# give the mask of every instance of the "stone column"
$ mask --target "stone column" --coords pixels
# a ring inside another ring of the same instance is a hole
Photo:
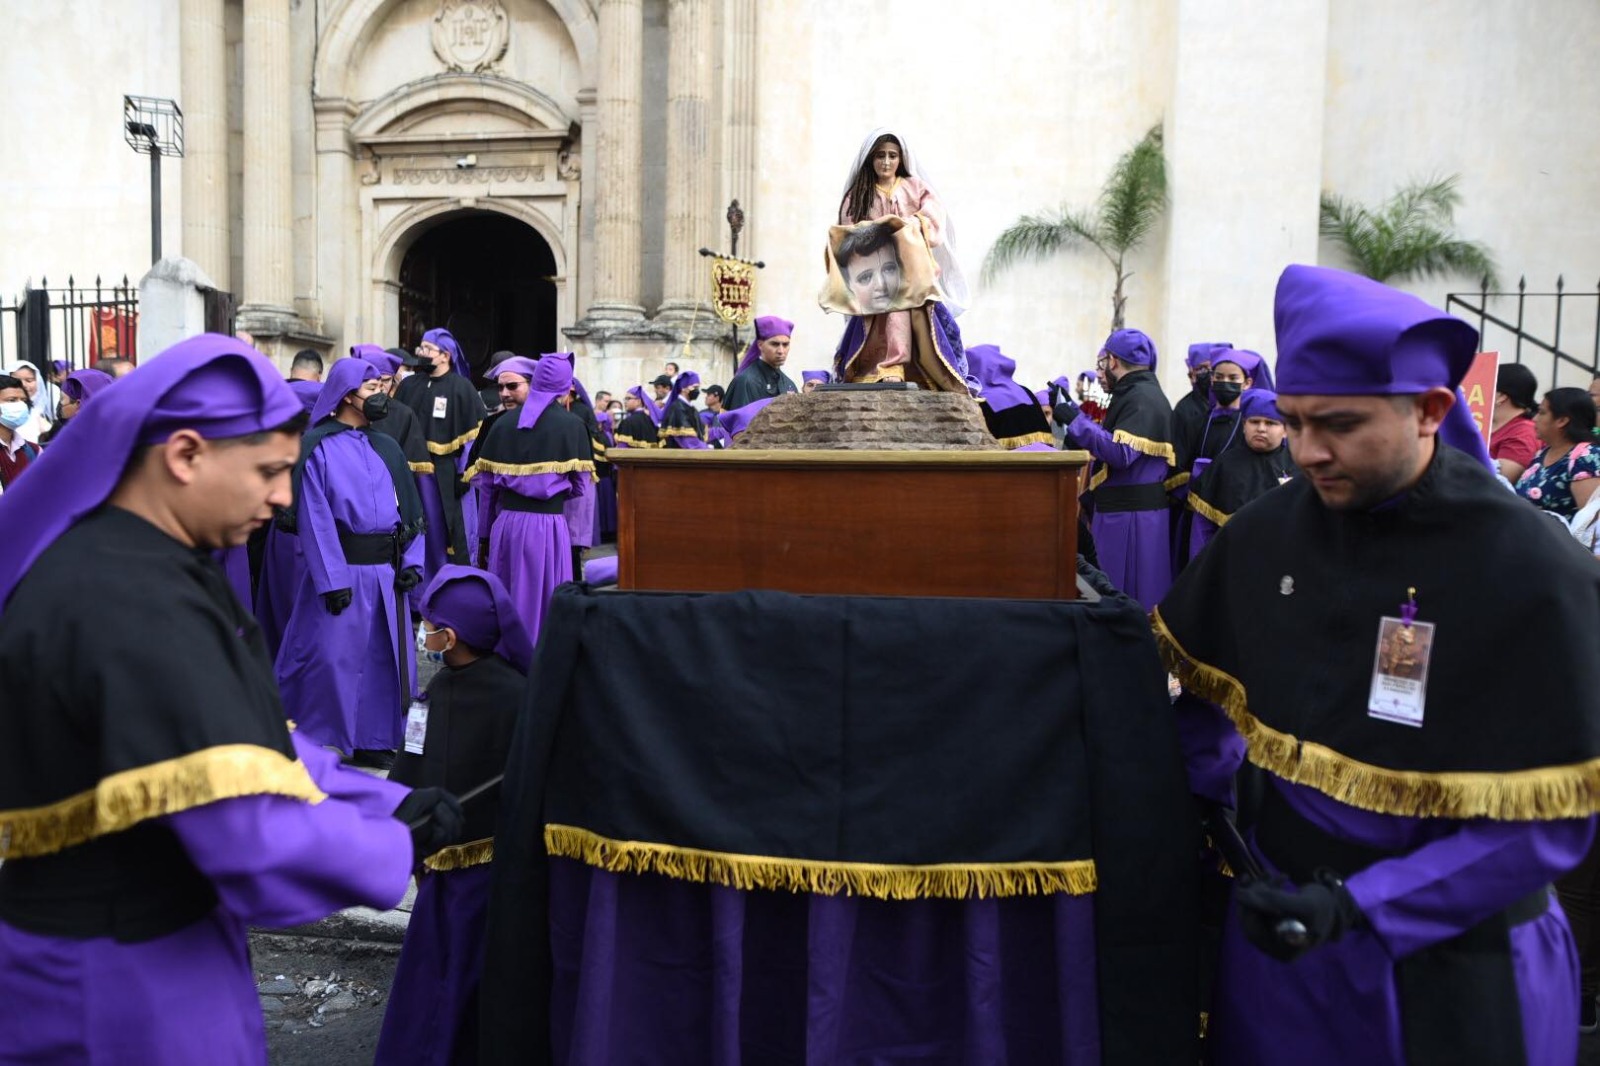
[[[598,13],[600,60],[597,108],[594,302],[587,316],[591,319],[629,320],[643,317],[640,301],[640,231],[642,216],[642,169],[643,21],[642,0],[600,0]]]
[[[230,289],[230,215],[229,194],[226,54],[223,0],[182,0],[180,9],[181,99],[185,129],[185,154],[182,164],[182,250],[184,257],[195,262],[219,289]]]
[[[293,252],[290,53],[290,0],[243,0],[243,273],[241,325],[259,335],[280,333],[293,323]]]
[[[713,199],[720,175],[714,159],[710,158],[714,52],[711,0],[668,0],[668,79],[666,197],[662,315],[675,317],[689,315],[706,300],[706,268],[697,250],[714,242],[716,208]]]
[[[724,193],[714,206],[719,208],[728,201],[739,200],[747,218],[740,240],[741,253],[753,259],[760,219],[755,197],[757,136],[757,0],[728,0],[723,64],[723,142]],[[712,223],[719,242],[725,231],[721,225],[722,215],[720,209]]]

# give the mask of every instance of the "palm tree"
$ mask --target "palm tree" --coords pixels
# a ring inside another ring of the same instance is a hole
[[[999,235],[984,261],[981,277],[988,282],[1019,261],[1045,259],[1063,250],[1091,246],[1105,256],[1114,271],[1112,330],[1123,328],[1126,300],[1124,284],[1133,273],[1125,268],[1126,256],[1143,242],[1157,223],[1166,205],[1166,181],[1161,128],[1158,124],[1119,159],[1103,187],[1094,210],[1076,209],[1064,205],[1054,210],[1024,216]]]
[[[1326,192],[1321,197],[1321,235],[1341,247],[1359,273],[1382,282],[1466,274],[1483,280],[1488,289],[1498,285],[1492,253],[1483,243],[1461,239],[1454,231],[1454,211],[1459,204],[1458,175],[1407,184],[1375,210]]]

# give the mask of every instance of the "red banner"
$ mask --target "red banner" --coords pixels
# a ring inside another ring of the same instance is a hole
[[[89,343],[89,355],[92,361],[119,355],[137,364],[136,340],[138,313],[112,308],[95,308],[88,311]]]
[[[1499,352],[1483,352],[1477,354],[1461,385],[1467,400],[1468,408],[1487,445],[1492,426],[1492,413],[1497,379]]]

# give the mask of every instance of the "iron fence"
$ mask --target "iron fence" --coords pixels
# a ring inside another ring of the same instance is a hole
[[[1600,281],[1592,291],[1568,291],[1562,276],[1557,277],[1554,292],[1528,292],[1526,278],[1520,278],[1515,292],[1489,292],[1486,283],[1475,293],[1451,293],[1446,296],[1446,309],[1478,322],[1481,351],[1500,351],[1502,356],[1520,364],[1533,360],[1550,368],[1548,376],[1538,375],[1544,387],[1553,387],[1564,375],[1573,380],[1581,373],[1583,386],[1600,373]]]
[[[138,290],[124,275],[119,283],[106,285],[98,274],[91,285],[79,286],[70,274],[65,287],[51,287],[45,278],[38,288],[29,287],[9,304],[0,298],[0,366],[25,359],[46,370],[50,361],[62,361],[72,370],[90,366],[99,359],[115,356],[137,359]]]

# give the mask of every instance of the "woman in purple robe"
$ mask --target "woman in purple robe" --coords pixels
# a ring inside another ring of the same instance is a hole
[[[264,1028],[249,957],[247,928],[310,922],[348,905],[392,907],[401,897],[414,853],[450,843],[460,825],[460,806],[437,789],[416,793],[351,770],[288,728],[259,635],[209,553],[235,547],[290,498],[290,476],[305,415],[269,361],[236,339],[208,334],[179,343],[85,408],[81,425],[42,456],[39,470],[0,501],[0,536],[10,549],[0,563],[0,727],[12,741],[0,748],[0,1059],[44,1063],[266,1063]]]
[[[515,414],[500,418],[486,436],[468,475],[479,495],[479,527],[487,544],[488,569],[501,579],[517,607],[532,641],[537,640],[549,599],[556,586],[573,579],[571,544],[564,512],[567,497],[590,492],[595,463],[589,436],[582,422],[562,406],[572,383],[572,364],[568,358],[551,355],[536,363],[526,398]]]
[[[387,413],[387,396],[378,390],[377,370],[362,359],[345,359],[334,363],[319,396],[297,474],[293,525],[301,542],[305,568],[276,661],[276,673],[287,711],[309,738],[347,753],[386,753],[399,747],[404,708],[416,685],[406,593],[422,579],[421,503],[399,444],[369,426]],[[364,754],[363,759],[384,761],[380,755]]]

